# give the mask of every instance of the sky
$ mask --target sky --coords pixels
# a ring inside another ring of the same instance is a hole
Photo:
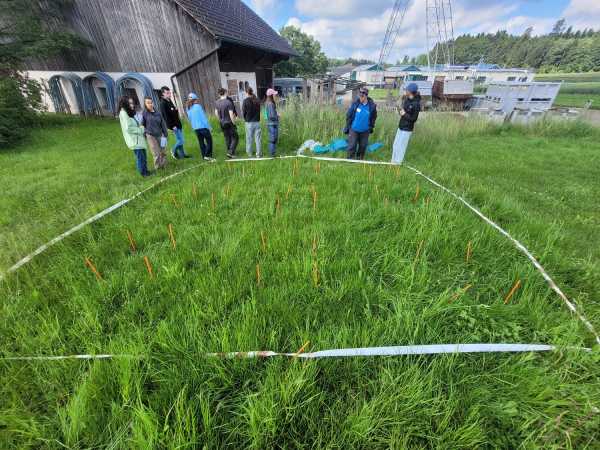
[[[350,57],[377,60],[390,16],[394,0],[243,0],[276,30],[286,25],[293,25],[316,38],[327,56],[343,58]],[[563,18],[575,29],[591,28],[600,29],[600,0],[452,0],[455,36],[465,33],[492,32],[506,30],[513,34],[521,34],[528,26],[533,26],[533,34],[543,34],[549,32],[558,19]],[[400,35],[387,62],[394,62],[406,55],[415,56],[426,52],[425,0],[411,0],[403,23]]]

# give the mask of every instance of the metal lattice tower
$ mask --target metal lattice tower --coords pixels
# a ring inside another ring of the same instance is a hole
[[[387,60],[398,36],[407,10],[410,4],[410,0],[395,0],[392,12],[385,35],[379,59],[379,68]]]
[[[438,64],[452,65],[454,61],[454,33],[451,0],[426,0],[426,23],[428,64],[430,72],[434,72]]]

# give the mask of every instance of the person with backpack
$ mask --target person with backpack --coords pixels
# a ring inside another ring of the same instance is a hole
[[[239,139],[235,122],[237,118],[237,114],[235,110],[235,106],[231,98],[227,96],[227,91],[223,88],[219,88],[218,91],[219,99],[216,103],[215,114],[219,119],[220,125],[224,135],[227,152],[226,154],[227,158],[232,159],[234,158]]]
[[[144,102],[144,110],[142,114],[142,121],[148,146],[153,154],[154,160],[154,165],[156,169],[161,169],[167,165],[165,150],[167,143],[168,130],[165,122],[160,112],[156,111],[153,101],[151,97],[145,97]]]
[[[134,153],[136,160],[136,167],[141,176],[145,177],[151,175],[147,168],[146,141],[144,137],[144,129],[136,119],[136,106],[134,100],[127,96],[122,96],[119,101],[119,119],[124,139],[126,144]]]
[[[400,116],[399,126],[394,140],[392,158],[391,162],[395,164],[402,164],[406,151],[409,142],[421,109],[421,97],[416,83],[410,83],[406,88],[405,95],[402,102],[402,106],[399,112]]]
[[[210,124],[198,97],[195,93],[191,92],[188,96],[188,100],[186,105],[187,115],[199,141],[202,157],[204,161],[213,162],[217,161],[213,157],[213,143]]]
[[[346,126],[344,130],[345,134],[349,135],[348,142],[347,154],[348,159],[364,159],[366,151],[368,145],[369,135],[373,133],[377,116],[377,105],[368,95],[368,89],[362,86],[359,90],[359,97],[350,107],[347,112],[346,119]]]
[[[184,151],[184,138],[182,126],[178,109],[172,99],[172,93],[169,87],[163,86],[161,90],[160,110],[168,129],[171,130],[175,137],[176,141],[171,151],[173,158],[177,159],[190,158]]]
[[[271,158],[276,156],[276,145],[278,140],[279,130],[279,115],[277,109],[276,98],[279,94],[276,90],[269,88],[266,93],[267,97],[265,104],[265,112],[269,136],[269,150]]]
[[[245,122],[246,138],[246,151],[249,158],[252,158],[252,142],[255,141],[256,149],[256,158],[262,158],[262,133],[260,123],[260,114],[261,106],[259,100],[254,93],[252,88],[248,87],[247,90],[247,96],[242,105],[242,114]]]

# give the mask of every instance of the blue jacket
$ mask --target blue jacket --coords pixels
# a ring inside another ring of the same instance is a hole
[[[195,103],[187,110],[187,114],[190,121],[191,125],[194,130],[201,129],[205,128],[210,130],[211,128],[210,124],[206,115],[201,105],[197,103]]]
[[[347,112],[346,119],[346,127],[344,131],[347,135],[352,125],[357,109],[361,103],[358,98],[350,107]],[[373,98],[368,97],[368,104],[370,112],[369,123],[369,133],[372,133],[374,129],[377,116],[377,107],[376,103],[371,99]]]

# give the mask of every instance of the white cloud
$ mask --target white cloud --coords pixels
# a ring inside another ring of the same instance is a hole
[[[577,29],[589,28],[600,29],[600,2],[597,0],[571,0],[565,10],[562,16],[566,19],[568,27],[570,25]]]
[[[367,5],[364,0],[295,0],[295,8],[301,16],[312,18],[333,18],[350,17],[359,18],[366,15],[367,16],[380,13],[386,9],[390,8],[392,1],[388,0],[370,0]]]

